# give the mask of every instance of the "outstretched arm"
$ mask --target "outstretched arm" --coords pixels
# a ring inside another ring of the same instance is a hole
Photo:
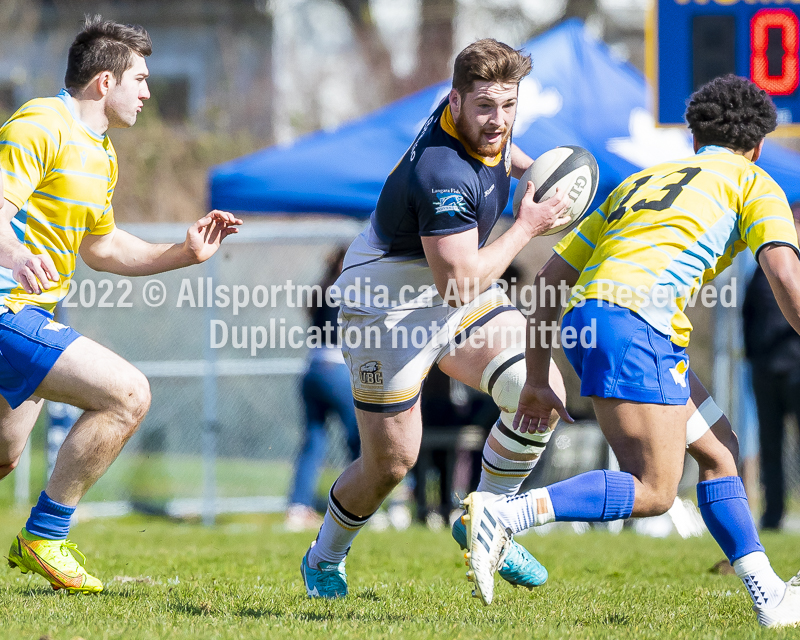
[[[118,228],[105,235],[86,235],[80,247],[80,253],[87,265],[98,271],[104,271],[126,276],[139,276],[156,274],[203,262],[209,258],[218,250],[223,239],[229,235],[238,232],[237,226],[242,224],[242,220],[235,218],[231,213],[214,210],[196,222],[189,228],[185,241],[180,244],[155,244],[149,243]]]
[[[560,399],[551,387],[549,381],[549,375],[552,346],[550,342],[543,344],[541,340],[531,344],[531,337],[537,335],[537,326],[552,326],[558,321],[562,306],[559,296],[553,296],[555,300],[553,305],[540,305],[530,317],[526,355],[527,377],[520,396],[517,413],[514,418],[513,427],[523,433],[543,432],[547,430],[549,418],[554,409],[566,422],[573,422]],[[559,292],[562,281],[572,288],[580,275],[578,271],[558,255],[553,255],[537,275],[536,284],[540,287],[552,287]]]
[[[759,254],[759,262],[764,271],[781,310],[786,319],[796,331],[800,334],[800,260],[794,249],[786,245],[772,244],[762,249]]]

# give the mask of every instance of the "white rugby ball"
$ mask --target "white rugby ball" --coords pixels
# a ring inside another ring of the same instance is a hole
[[[535,188],[534,201],[538,203],[555,195],[557,186],[567,191],[573,203],[567,213],[571,221],[548,231],[542,235],[550,235],[563,230],[581,219],[589,207],[596,193],[598,185],[598,166],[595,158],[588,150],[577,146],[562,146],[548,151],[539,156],[522,176],[515,190],[512,207],[515,217],[526,190],[528,181],[533,181]]]

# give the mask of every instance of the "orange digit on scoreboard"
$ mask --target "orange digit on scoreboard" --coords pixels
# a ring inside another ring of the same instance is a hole
[[[762,9],[754,15],[751,22],[751,79],[760,87],[772,95],[789,95],[797,89],[800,82],[800,63],[798,59],[798,51],[800,47],[800,27],[797,16],[793,11],[786,9]],[[769,33],[771,29],[780,29],[782,52],[769,51]],[[777,63],[776,54],[780,55],[780,74],[770,74],[770,58]]]

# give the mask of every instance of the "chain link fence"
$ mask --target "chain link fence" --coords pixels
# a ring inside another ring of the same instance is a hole
[[[151,277],[125,278],[93,271],[80,262],[72,288],[59,311],[60,319],[135,364],[151,380],[152,406],[140,429],[104,477],[92,488],[80,508],[84,516],[123,514],[134,509],[180,517],[200,514],[209,523],[220,512],[283,510],[291,479],[292,465],[304,429],[300,384],[308,349],[308,288],[320,280],[328,253],[350,242],[365,224],[349,218],[248,219],[239,234],[229,237],[217,255],[205,264]],[[756,421],[752,397],[742,382],[739,308],[719,309],[713,321],[713,373],[710,388],[739,433],[744,461],[757,456]],[[572,432],[562,426],[553,448],[556,460],[538,465],[537,485],[579,471],[570,456],[599,456],[587,468],[605,466],[606,445],[594,441],[592,429]],[[796,498],[800,482],[798,430],[790,423],[785,444],[785,467],[790,494]],[[151,242],[177,242],[186,235],[184,225],[129,225],[126,230]],[[328,465],[339,469],[347,460],[341,429],[332,428]],[[35,482],[19,479],[15,502],[26,505]],[[25,459],[17,477],[53,463]],[[48,407],[58,427],[70,413],[63,405]],[[51,456],[65,436],[63,430],[49,432]],[[738,265],[733,276],[747,280]],[[757,470],[753,470],[753,488],[757,489]]]
[[[204,264],[151,277],[127,278],[94,272],[80,263],[72,287],[61,306],[59,319],[131,361],[149,378],[153,397],[150,411],[138,431],[103,478],[90,490],[80,508],[84,516],[120,514],[133,510],[177,516],[200,515],[209,522],[220,512],[282,510],[290,481],[292,464],[303,431],[300,383],[308,350],[308,288],[320,280],[327,255],[336,247],[349,244],[364,224],[350,219],[307,219],[297,220],[247,220],[237,235],[229,236],[216,256]],[[151,242],[179,242],[186,234],[182,225],[129,225],[126,230]],[[338,429],[334,428],[329,462],[337,467],[346,460]]]

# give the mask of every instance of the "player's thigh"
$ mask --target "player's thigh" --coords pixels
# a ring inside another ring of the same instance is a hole
[[[483,372],[493,359],[508,349],[516,349],[523,354],[525,349],[525,334],[527,322],[523,315],[517,309],[510,309],[495,316],[479,327],[475,328],[464,342],[455,347],[446,355],[440,359],[438,364],[441,370],[449,376],[474,388],[480,389]]]
[[[43,405],[43,400],[34,395],[13,410],[6,400],[0,396],[0,467],[15,463],[21,455]]]
[[[66,403],[82,409],[91,411],[127,408],[137,411],[146,410],[150,401],[149,385],[145,376],[131,364],[117,354],[88,338],[81,336],[67,347],[36,390],[36,395],[47,399]]]
[[[526,318],[517,310],[509,310],[496,316],[472,333],[469,339],[439,360],[438,365],[445,374],[476,389],[481,389],[481,381],[488,365],[499,355],[504,352],[509,353],[518,350],[518,356],[524,356],[526,346],[525,335],[528,325]],[[550,385],[563,402],[567,398],[562,375],[555,363],[551,358],[549,376]]]
[[[594,396],[592,400],[601,430],[616,456],[621,470],[632,474],[645,484],[658,488],[676,488],[682,474],[685,451],[685,427],[688,415],[687,405],[671,405],[634,402],[612,398],[601,398]]]
[[[422,423],[419,399],[412,408],[399,412],[381,413],[355,409],[361,441],[361,455],[362,463],[366,468],[378,471],[388,465],[398,465],[409,469],[416,461],[419,453],[422,435]]]

